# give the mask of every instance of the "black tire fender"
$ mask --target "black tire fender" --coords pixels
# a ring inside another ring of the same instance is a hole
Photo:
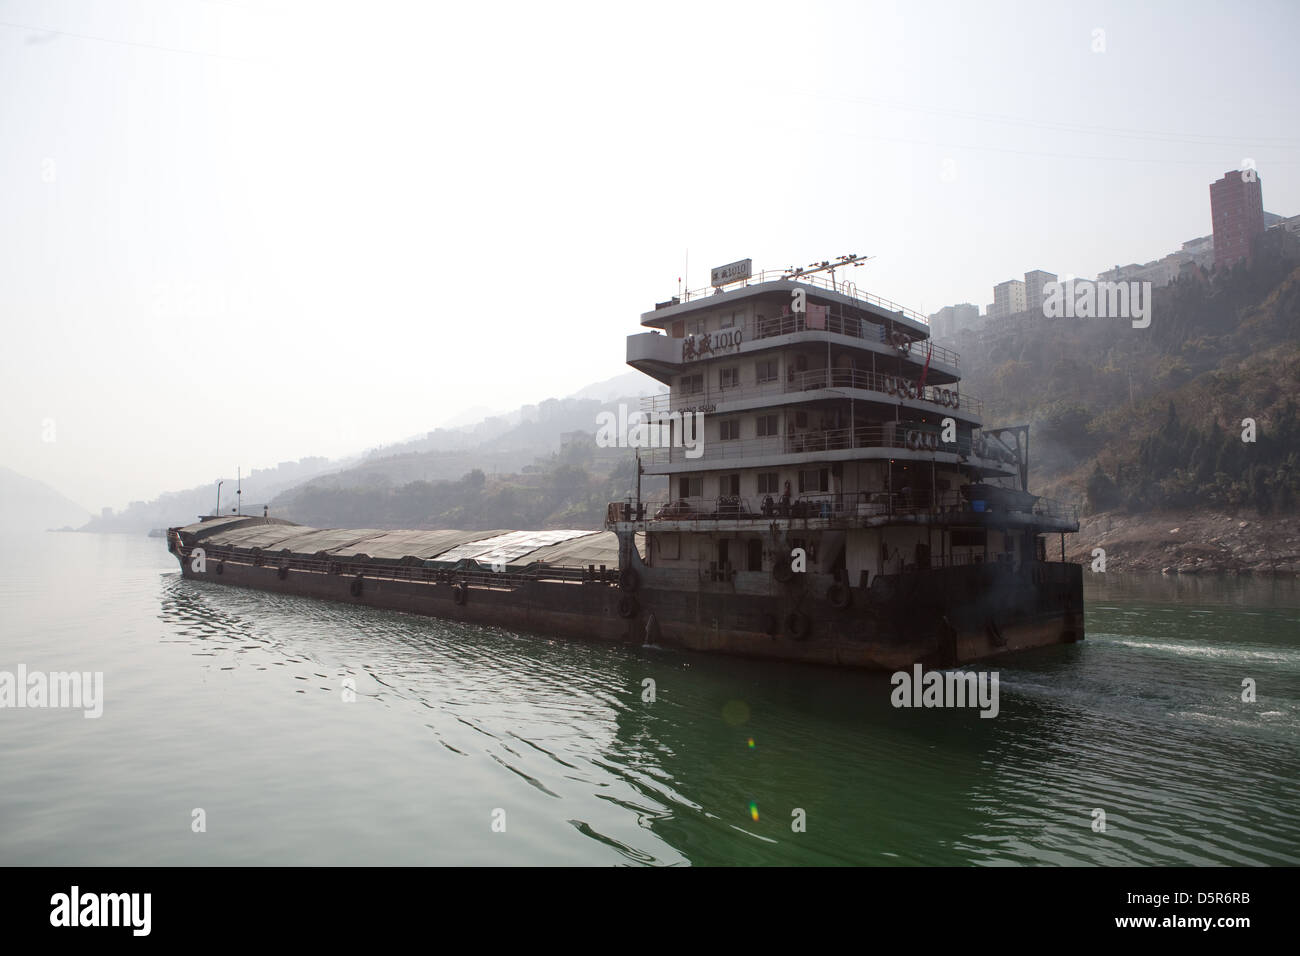
[[[811,623],[807,615],[799,611],[791,611],[786,617],[785,622],[786,630],[793,639],[802,640],[807,637],[810,629]]]

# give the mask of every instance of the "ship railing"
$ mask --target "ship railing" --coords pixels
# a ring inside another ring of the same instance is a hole
[[[894,301],[861,290],[851,281],[835,280],[819,274],[791,277],[786,270],[764,270],[746,279],[728,283],[728,289],[781,280],[801,283],[832,291],[881,308],[928,326],[928,318]],[[716,290],[712,286],[685,292],[685,301],[714,294]]]
[[[803,454],[854,449],[887,448],[923,453],[950,453],[998,462],[1010,456],[1004,453],[1000,459],[990,444],[978,433],[957,433],[955,442],[943,443],[940,422],[931,423],[899,422],[836,428],[814,428],[798,429],[783,436],[769,436],[752,439],[704,440],[693,448],[675,446],[642,448],[640,457],[644,463],[653,465],[750,459],[789,454]]]
[[[760,316],[753,324],[752,339],[759,340],[808,331],[827,332],[883,344],[888,344],[888,335],[885,326],[866,320],[832,311],[827,314],[824,325],[820,322],[809,323],[807,314],[802,313],[777,316]],[[905,353],[911,361],[923,363],[926,359],[960,369],[960,356],[957,351],[925,339],[912,340]]]
[[[982,500],[977,508],[971,504],[969,489],[934,491],[924,486],[913,488],[904,486],[891,491],[823,492],[804,492],[787,496],[772,492],[749,496],[733,495],[714,497],[693,496],[674,499],[649,512],[653,521],[707,521],[781,518],[856,523],[861,520],[879,517],[923,516],[960,520],[995,513],[1030,513],[1039,516],[1077,520],[1077,507],[1037,498],[1028,512],[1012,504],[993,506]]]
[[[1076,522],[1079,520],[1079,510],[1078,505],[1040,497],[1034,504],[1033,511],[1035,515]]]
[[[821,368],[802,371],[789,371],[784,381],[777,379],[752,385],[712,388],[704,392],[688,393],[665,393],[641,398],[641,410],[652,419],[657,415],[675,411],[688,414],[715,406],[718,402],[778,397],[821,389],[857,389],[887,395],[891,401],[910,399],[925,401],[940,407],[966,411],[977,416],[983,416],[984,406],[982,401],[956,387],[944,385],[926,385],[918,388],[918,383],[906,377],[862,370]]]

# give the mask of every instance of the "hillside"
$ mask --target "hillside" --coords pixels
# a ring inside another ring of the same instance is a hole
[[[1091,513],[1119,509],[1134,513],[1203,505],[1293,513],[1300,499],[1296,397],[1300,381],[1300,250],[1290,236],[1264,252],[1252,268],[1238,267],[1219,275],[1195,274],[1155,291],[1151,327],[1137,330],[1124,319],[1012,319],[991,334],[958,338],[966,373],[963,385],[993,408],[990,424],[1031,422],[1031,485],[1042,494],[1083,502]],[[1242,421],[1248,417],[1256,422],[1256,442],[1242,442]]]
[[[609,501],[627,498],[635,489],[634,457],[627,449],[597,449],[594,439],[598,412],[624,404],[637,409],[639,398],[628,396],[609,402],[578,398],[551,400],[534,407],[537,413],[466,452],[414,451],[403,445],[396,454],[375,453],[355,466],[309,481],[278,496],[272,503],[273,514],[308,525],[390,528],[599,528]],[[641,490],[647,495],[664,488],[663,479],[645,479]]]
[[[80,525],[89,517],[89,512],[48,485],[0,466],[0,531],[6,534],[37,532]]]

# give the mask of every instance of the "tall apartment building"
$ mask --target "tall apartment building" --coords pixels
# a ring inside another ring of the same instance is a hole
[[[1254,169],[1245,171],[1228,171],[1221,180],[1210,184],[1215,269],[1223,268],[1243,260],[1250,260],[1254,239],[1264,231],[1264,217],[1262,203],[1262,182]]]
[[[1008,280],[994,286],[994,297],[993,310],[990,314],[997,317],[1003,317],[1026,311],[1026,283],[1021,280]]]
[[[945,307],[929,317],[929,321],[932,337],[951,338],[963,330],[975,327],[979,322],[979,307],[968,303],[964,303]]]
[[[1046,295],[1045,287],[1048,283],[1057,282],[1057,275],[1041,270],[1034,270],[1026,273],[1024,279],[1026,306],[1027,311],[1035,312],[1041,311]]]

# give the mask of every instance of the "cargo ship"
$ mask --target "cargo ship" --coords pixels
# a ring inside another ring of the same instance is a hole
[[[644,331],[627,336],[627,363],[668,387],[604,435],[638,458],[638,493],[608,507],[605,530],[499,531],[420,531],[313,529],[270,516],[214,515],[167,532],[168,546],[189,578],[563,636],[874,669],[958,666],[1010,652],[1083,640],[1082,567],[1064,560],[1064,535],[1078,531],[1077,509],[1029,493],[1028,426],[985,427],[981,402],[960,389],[960,356],[931,339],[925,318],[836,275],[866,260],[852,255],[802,268],[754,274],[748,259],[713,270],[710,288],[661,302],[640,317]],[[664,476],[668,491],[661,501],[640,500],[640,475]],[[1050,560],[1048,540],[1060,536],[1060,560]]]

